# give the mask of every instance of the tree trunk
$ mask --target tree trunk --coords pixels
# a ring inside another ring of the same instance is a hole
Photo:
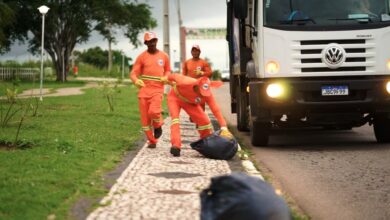
[[[52,62],[54,66],[56,74],[56,81],[60,81],[63,82],[67,81],[67,71],[66,67],[68,66],[69,60],[69,54],[67,49],[63,48],[57,48],[53,53],[49,53],[52,59]]]

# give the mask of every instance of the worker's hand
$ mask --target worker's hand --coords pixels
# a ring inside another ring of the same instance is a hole
[[[204,72],[200,70],[196,69],[195,71],[194,69],[194,73],[199,76],[200,76],[204,75]]]
[[[228,139],[233,139],[234,137],[226,127],[221,127],[221,129],[220,136]]]
[[[144,80],[139,79],[138,78],[134,84],[139,88],[146,86],[145,85],[143,81]]]
[[[169,81],[167,76],[162,76],[164,77],[160,77],[160,80],[165,84],[169,84]]]

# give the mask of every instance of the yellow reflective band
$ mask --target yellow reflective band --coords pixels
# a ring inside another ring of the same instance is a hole
[[[173,119],[172,118],[171,125],[175,124],[179,124],[180,122],[181,121],[177,118]]]
[[[151,127],[149,126],[144,126],[143,125],[142,130],[145,131],[151,130]]]
[[[162,120],[160,119],[152,119],[153,122],[160,122]]]
[[[191,102],[180,94],[177,89],[176,84],[174,84],[173,87],[175,93],[178,97],[178,98],[187,103],[191,103]]]
[[[157,81],[161,82],[161,78],[160,77],[152,76],[145,75],[141,75],[139,78],[143,80]]]
[[[202,130],[211,129],[212,127],[212,125],[210,124],[206,125],[200,126],[196,129],[198,130]]]

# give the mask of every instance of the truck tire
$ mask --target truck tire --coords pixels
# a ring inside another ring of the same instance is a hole
[[[249,106],[248,96],[245,90],[246,90],[246,86],[241,85],[239,89],[238,87],[236,90],[236,99],[237,103],[236,107],[237,119],[237,129],[240,131],[249,131],[249,113],[248,104]]]
[[[389,143],[390,141],[390,119],[388,118],[384,115],[379,115],[374,118],[374,132],[378,143]]]
[[[252,122],[251,127],[250,136],[252,145],[255,146],[265,146],[268,144],[269,136],[271,128],[271,123],[269,122]]]

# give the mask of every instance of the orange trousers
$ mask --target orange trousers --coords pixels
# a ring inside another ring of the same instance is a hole
[[[172,146],[175,146],[181,148],[182,142],[181,144],[181,139],[180,124],[179,117],[181,109],[183,109],[197,125],[197,129],[200,135],[200,138],[204,138],[208,136],[212,133],[212,126],[210,120],[202,108],[200,104],[193,104],[187,103],[178,98],[174,93],[169,93],[167,100],[169,111],[171,118],[171,127],[170,125],[171,133],[171,142]]]
[[[153,132],[153,128],[157,128],[162,126],[163,124],[162,111],[162,106],[163,94],[157,94],[151,97],[139,97],[139,110],[140,112],[142,129],[145,133],[148,140],[150,144],[156,144],[158,140],[154,137]]]

